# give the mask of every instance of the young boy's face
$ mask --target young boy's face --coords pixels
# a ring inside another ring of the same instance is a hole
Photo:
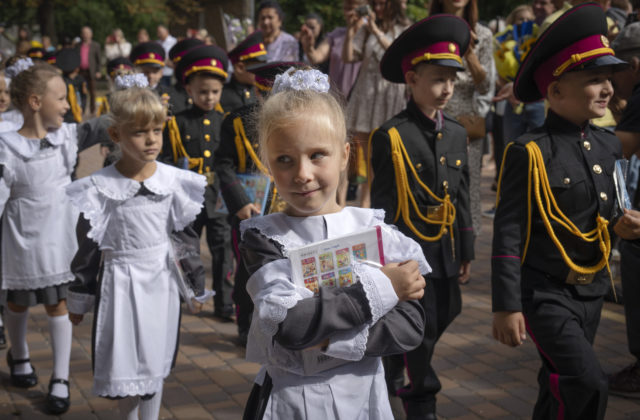
[[[554,111],[578,125],[584,124],[587,120],[604,116],[608,105],[614,91],[612,86],[611,79],[613,73],[610,67],[597,68],[599,69],[570,72],[566,73],[558,80],[550,85],[548,89],[548,98],[550,106]]]
[[[196,74],[187,81],[186,90],[192,100],[194,105],[205,111],[212,111],[219,101],[221,96],[223,85],[222,81],[216,77],[204,74]]]
[[[405,81],[410,88],[413,99],[421,109],[433,112],[444,108],[453,94],[457,71],[454,68],[431,64],[421,64],[414,70],[410,71],[405,74]],[[431,117],[434,115],[427,115]]]
[[[162,76],[162,67],[148,66],[141,66],[140,69],[147,79],[150,87],[155,88],[161,80]]]

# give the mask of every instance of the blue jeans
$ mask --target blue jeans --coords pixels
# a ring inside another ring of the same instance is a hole
[[[510,104],[507,104],[503,118],[504,126],[504,137],[505,145],[515,140],[523,134],[533,129],[543,125],[545,118],[544,100],[523,105],[525,106],[520,114],[516,114],[513,108]]]

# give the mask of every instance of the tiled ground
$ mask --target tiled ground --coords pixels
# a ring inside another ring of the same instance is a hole
[[[436,350],[434,363],[441,377],[443,389],[438,401],[438,415],[444,419],[517,419],[530,417],[537,390],[536,377],[539,361],[530,339],[519,349],[508,348],[491,339],[490,322],[489,263],[491,224],[489,219],[483,219],[484,229],[477,242],[477,260],[473,265],[472,281],[463,290],[464,305],[462,314],[443,336]],[[244,361],[244,350],[235,344],[236,330],[234,324],[218,322],[211,317],[212,307],[210,303],[199,316],[185,314],[183,318],[180,349],[175,370],[165,383],[161,419],[239,419],[258,366]],[[0,361],[0,420],[51,418],[43,413],[43,403],[52,363],[45,315],[42,307],[31,311],[29,339],[31,358],[43,383],[28,391],[9,387],[8,367]],[[74,332],[71,366],[71,386],[72,408],[62,419],[119,419],[116,402],[91,396],[90,319],[86,319]],[[612,373],[633,360],[627,351],[624,321],[621,305],[606,304],[596,342],[596,348],[604,370]],[[640,401],[610,396],[606,419],[640,419]],[[488,187],[490,182],[488,166],[483,182],[485,208],[490,207],[492,196]],[[92,149],[82,162],[81,173],[95,160],[96,152]],[[0,351],[0,357],[3,361],[6,351]]]

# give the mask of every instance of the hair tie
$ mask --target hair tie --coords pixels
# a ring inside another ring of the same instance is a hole
[[[301,70],[291,67],[283,73],[276,76],[272,89],[272,93],[276,93],[288,90],[295,90],[299,91],[306,90],[311,90],[322,93],[328,92],[330,88],[329,80],[327,75],[315,69],[305,70]]]
[[[28,58],[22,58],[17,60],[14,64],[10,66],[5,69],[5,74],[9,79],[13,79],[20,73],[28,69],[34,65],[34,64],[31,58],[27,57]]]
[[[121,90],[128,89],[134,87],[145,88],[149,86],[148,80],[143,73],[136,73],[134,74],[120,75],[115,78],[115,84],[116,90]]]

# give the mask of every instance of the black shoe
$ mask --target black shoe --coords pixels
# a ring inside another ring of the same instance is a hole
[[[239,331],[238,334],[238,342],[241,347],[246,347],[248,339],[248,331]]]
[[[38,379],[35,370],[32,364],[31,366],[32,372],[28,374],[14,374],[15,365],[25,363],[30,363],[30,359],[13,360],[11,353],[11,350],[9,349],[6,356],[7,363],[10,369],[10,374],[11,384],[16,387],[25,388],[29,388],[34,386],[38,384]]]
[[[3,349],[7,347],[6,339],[4,331],[4,327],[0,327],[0,349]]]
[[[224,307],[224,308],[220,310],[216,308],[214,311],[213,316],[220,319],[221,321],[226,322],[233,322],[233,316],[234,314],[233,307]]]
[[[46,397],[46,402],[45,402],[47,410],[50,414],[57,415],[65,413],[69,409],[70,403],[70,397],[62,398],[51,394],[52,386],[57,383],[61,384],[66,385],[68,391],[68,395],[70,395],[69,390],[69,384],[68,380],[51,378],[49,384],[49,391]]]

